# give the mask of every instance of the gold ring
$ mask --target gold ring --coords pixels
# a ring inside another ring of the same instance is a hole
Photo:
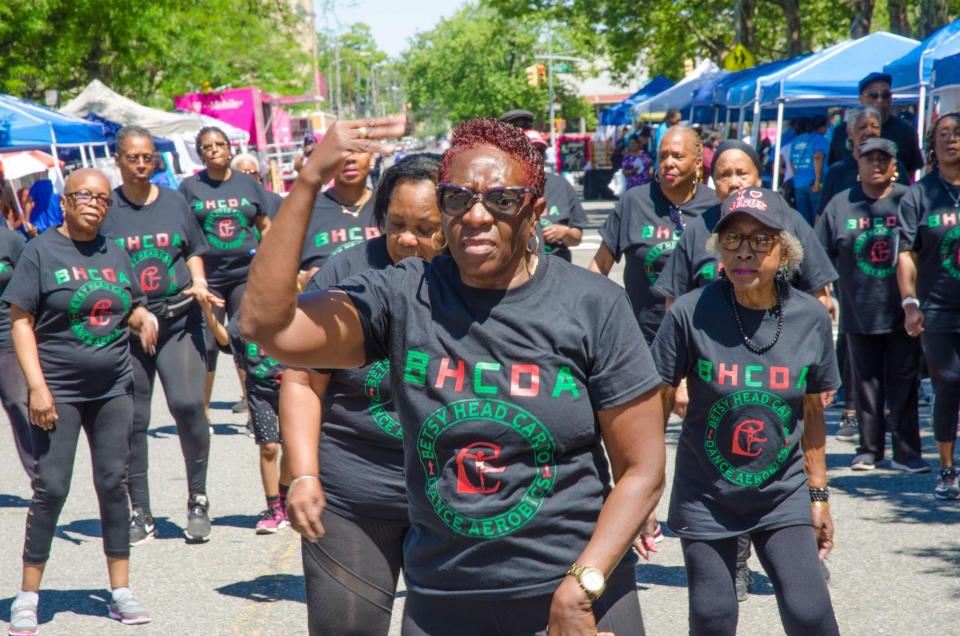
[[[363,139],[367,138],[367,136],[368,130],[366,126],[361,126],[357,129],[358,133],[358,138]]]

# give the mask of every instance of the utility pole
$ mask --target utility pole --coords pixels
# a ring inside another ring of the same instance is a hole
[[[550,139],[550,145],[553,150],[552,154],[553,159],[552,172],[557,173],[557,166],[558,154],[556,148],[555,113],[555,99],[553,75],[553,31],[552,28],[548,35],[548,59],[547,64],[549,111]]]

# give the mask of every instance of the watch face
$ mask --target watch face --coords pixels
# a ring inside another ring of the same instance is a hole
[[[585,570],[581,577],[581,582],[586,589],[592,592],[599,592],[603,587],[605,582],[603,574],[596,570]]]

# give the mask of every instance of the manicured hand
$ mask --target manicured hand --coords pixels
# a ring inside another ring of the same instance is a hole
[[[813,523],[818,545],[818,551],[820,559],[824,558],[828,555],[835,545],[834,534],[834,527],[829,508],[829,506],[818,503],[812,506],[812,511]]]
[[[553,224],[543,228],[542,233],[544,240],[548,243],[554,244],[561,243],[569,233],[569,227],[562,224]]]
[[[916,305],[908,304],[905,309],[905,329],[908,335],[913,337],[917,337],[924,332],[924,316],[922,311]]]
[[[380,142],[383,140],[403,136],[407,119],[403,116],[391,116],[361,120],[339,120],[328,128],[320,142],[316,144],[300,172],[300,176],[312,180],[319,185],[324,184],[334,177],[349,154],[354,153],[369,153],[392,154],[394,146]]]
[[[550,608],[547,632],[548,636],[598,636],[595,618],[592,609],[592,603],[574,577],[568,575],[559,586],[554,594]]]
[[[205,286],[199,286],[195,285],[183,292],[185,296],[193,297],[202,308],[206,304],[209,306],[214,306],[221,308],[225,306],[225,301],[221,298],[213,293]]]
[[[635,540],[633,546],[634,550],[645,560],[649,561],[652,553],[658,552],[655,541],[656,531],[659,524],[655,512],[652,512],[645,521],[638,536]]]
[[[58,418],[53,397],[46,384],[29,391],[28,408],[30,421],[35,425],[44,430],[53,430],[55,422]]]
[[[303,479],[296,483],[292,489],[288,491],[286,503],[286,510],[292,528],[310,542],[316,542],[325,535],[325,529],[321,522],[321,517],[325,504],[325,499],[319,479]]]

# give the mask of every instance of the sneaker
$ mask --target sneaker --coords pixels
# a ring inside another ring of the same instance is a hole
[[[108,604],[109,614],[110,618],[117,620],[127,625],[137,625],[151,622],[150,614],[142,604],[133,596],[132,592],[128,590],[117,599],[111,600]]]
[[[211,530],[211,523],[208,511],[209,509],[209,502],[206,495],[198,494],[194,494],[190,496],[188,503],[188,511],[187,528],[185,532],[187,539],[196,542],[204,542],[208,541]]]
[[[752,573],[746,565],[741,566],[743,567],[738,567],[736,572],[735,585],[737,600],[739,602],[743,602],[748,599],[752,586],[753,580]]]
[[[938,479],[934,488],[934,497],[938,499],[949,500],[960,498],[960,486],[958,486],[958,475],[956,469],[952,466],[940,470]]]
[[[8,634],[11,636],[34,636],[39,633],[38,618],[38,607],[37,603],[26,600],[15,598],[12,604],[10,613],[11,617]]]
[[[290,524],[286,517],[285,513],[278,504],[265,510],[260,513],[260,518],[255,526],[256,534],[260,535],[273,534]]]
[[[233,413],[238,414],[246,412],[248,408],[246,400],[241,399],[241,400],[237,402],[232,405],[231,410]]]
[[[895,459],[891,460],[890,465],[892,469],[908,473],[918,474],[931,472],[931,468],[929,464],[919,457],[910,457],[902,461],[899,461]]]
[[[129,542],[130,546],[139,546],[156,537],[156,531],[154,519],[142,509],[135,508],[130,521],[129,538]]]
[[[867,471],[874,470],[876,466],[876,458],[872,453],[866,452],[857,455],[851,463],[851,469],[855,471]]]
[[[847,442],[856,442],[859,436],[859,432],[856,415],[844,412],[840,422],[840,426],[835,436],[837,440]]]

